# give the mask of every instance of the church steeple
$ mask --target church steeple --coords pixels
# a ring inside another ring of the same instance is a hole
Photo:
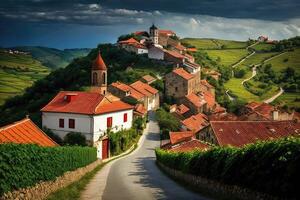
[[[154,45],[157,45],[158,43],[158,29],[153,23],[152,25],[149,29],[150,37]]]
[[[92,64],[91,75],[91,82],[92,90],[96,91],[100,91],[101,94],[105,95],[107,91],[107,68],[105,63],[102,58],[100,51],[99,51],[97,56],[95,60],[94,60]]]

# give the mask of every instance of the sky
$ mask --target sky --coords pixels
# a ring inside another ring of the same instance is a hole
[[[148,30],[153,22],[159,29],[170,29],[176,32],[181,38],[186,37],[211,38],[238,40],[246,40],[250,38],[256,38],[261,35],[266,35],[277,40],[300,35],[300,0],[294,0],[146,0],[32,0],[0,0],[0,46],[7,47],[24,45],[37,46],[45,46],[62,49],[67,48],[94,48],[100,43],[115,43],[119,35],[141,30]]]

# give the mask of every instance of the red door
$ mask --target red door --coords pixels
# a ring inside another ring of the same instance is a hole
[[[109,140],[108,139],[104,139],[103,141],[102,139],[102,159],[104,159],[108,158],[109,154]]]

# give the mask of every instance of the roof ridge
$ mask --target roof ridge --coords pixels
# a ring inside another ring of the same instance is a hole
[[[7,129],[15,126],[26,121],[31,120],[28,118],[23,118],[22,120],[16,121],[10,124],[5,125],[5,126],[0,127],[0,132]]]

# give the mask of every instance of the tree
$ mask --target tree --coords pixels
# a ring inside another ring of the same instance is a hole
[[[64,143],[68,145],[75,145],[84,146],[88,145],[86,143],[86,137],[81,133],[73,132],[71,132],[67,134],[64,138]]]
[[[237,78],[243,78],[246,73],[247,72],[243,69],[235,69],[234,72],[234,76]]]

